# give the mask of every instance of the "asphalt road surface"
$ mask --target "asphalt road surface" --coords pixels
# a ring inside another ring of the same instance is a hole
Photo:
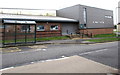
[[[64,44],[50,45],[46,45],[45,44],[46,48],[43,48],[30,51],[16,52],[12,53],[8,53],[2,54],[2,68],[5,68],[14,66],[18,66],[32,63],[33,62],[48,60],[52,59],[56,59],[60,58],[65,57],[76,55],[82,56],[89,59],[99,62],[103,64],[108,65],[115,68],[118,68],[118,42],[110,42],[108,43],[92,44],[87,45],[83,44],[85,45],[79,44]]]

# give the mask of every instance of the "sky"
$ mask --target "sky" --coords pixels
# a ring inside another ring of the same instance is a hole
[[[111,10],[115,11],[114,12],[114,24],[116,21],[116,7],[118,7],[118,3],[120,0],[1,0],[0,3],[0,8],[23,8],[38,9],[58,9],[56,10],[71,6],[79,4],[84,5],[95,7],[100,8]]]

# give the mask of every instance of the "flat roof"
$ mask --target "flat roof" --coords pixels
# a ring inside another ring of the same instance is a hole
[[[40,16],[26,15],[20,15],[6,14],[0,14],[0,18],[5,19],[11,19],[15,20],[13,19],[17,20],[15,19],[20,20],[30,20],[39,21],[43,21],[48,22],[46,21],[51,22],[80,22],[77,20],[66,18],[53,16]]]

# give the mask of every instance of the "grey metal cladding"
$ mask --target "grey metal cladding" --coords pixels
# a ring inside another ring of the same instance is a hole
[[[76,28],[78,28],[78,24],[72,23],[62,23],[62,35],[67,35],[73,33],[71,34],[75,34],[78,29]]]
[[[79,10],[79,5],[74,5],[76,6],[73,6],[61,9],[56,11],[57,15],[57,16],[69,18],[79,20],[79,12],[78,8]]]
[[[81,24],[84,24],[83,11],[84,8],[86,8],[87,12],[87,28],[100,28],[113,27],[113,11],[109,10],[102,9],[93,7],[86,6],[84,5],[79,5],[81,4],[77,5],[71,7],[65,8],[58,10],[57,11],[57,16],[66,17],[66,18],[70,18],[74,19],[79,20],[80,25]],[[105,16],[112,16],[112,18],[105,18]]]
[[[106,11],[108,10],[104,11],[106,13],[103,15],[107,16],[106,15],[112,16],[112,18],[106,18],[104,19],[105,23],[104,22],[104,27],[114,27],[113,20],[113,11]]]
[[[106,27],[104,28],[109,27],[113,27],[113,12],[111,11],[106,10],[92,7],[86,7],[87,9],[87,28],[102,28]],[[112,18],[105,18],[105,16],[112,16]]]

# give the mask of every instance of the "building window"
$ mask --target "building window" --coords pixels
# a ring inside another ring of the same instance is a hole
[[[85,28],[86,27],[87,21],[87,12],[86,8],[83,8],[83,12],[84,24]]]
[[[104,24],[104,21],[100,21],[100,23]]]
[[[0,25],[0,29],[4,28],[4,26],[2,25]]]
[[[95,24],[99,23],[104,24],[104,21],[93,21],[94,25]]]
[[[26,31],[30,32],[30,25],[23,25],[22,27],[22,31]]]
[[[105,18],[109,18],[109,19],[113,17],[109,15],[106,15]]]
[[[38,25],[37,27],[37,31],[44,31],[45,30],[43,25]]]
[[[93,22],[96,23],[98,23],[98,21]]]
[[[3,29],[4,27],[4,25],[0,25],[0,29]],[[9,28],[10,26],[5,25],[5,28]]]
[[[50,30],[58,30],[58,25],[51,25]]]

